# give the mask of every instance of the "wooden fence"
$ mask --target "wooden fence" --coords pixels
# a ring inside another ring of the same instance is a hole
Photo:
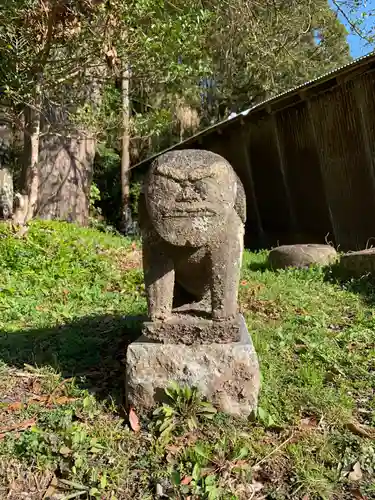
[[[322,78],[293,90],[255,107],[245,116],[240,116],[217,125],[179,144],[171,149],[196,148],[212,150],[227,158],[243,181],[247,196],[246,246],[253,249],[270,247],[280,244],[303,242],[319,242],[330,241],[343,250],[363,249],[375,242],[375,54],[362,59]],[[146,166],[150,160],[142,163]]]

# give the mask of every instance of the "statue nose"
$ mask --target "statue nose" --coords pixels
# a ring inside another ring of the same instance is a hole
[[[183,187],[182,185],[182,190],[179,194],[177,198],[177,201],[194,201],[199,199],[199,194],[194,190],[192,186],[188,185],[184,185]]]

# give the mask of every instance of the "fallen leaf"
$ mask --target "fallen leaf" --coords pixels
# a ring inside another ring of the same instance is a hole
[[[34,418],[33,419],[29,419],[9,427],[4,428],[0,429],[0,439],[2,439],[5,437],[6,433],[16,431],[22,431],[35,425],[36,421]]]
[[[351,481],[358,481],[363,478],[361,477],[363,476],[361,468],[359,462],[356,462],[353,467],[353,470],[349,473],[348,478]]]
[[[172,455],[178,454],[181,449],[182,446],[172,445],[168,445],[167,447],[166,445],[166,450]]]
[[[351,491],[352,495],[353,493],[353,498],[356,500],[365,500],[365,498],[362,494],[361,491],[357,488],[352,490]]]
[[[307,429],[310,430],[317,427],[318,423],[316,418],[314,417],[307,417],[300,420],[300,425],[303,429]]]
[[[251,485],[252,485],[253,491],[255,493],[260,491],[264,487],[263,483],[255,481],[253,481]]]
[[[50,395],[48,399],[48,403],[51,403],[55,398],[55,396],[64,386],[66,384],[73,381],[73,378],[67,378],[60,382],[55,388]]]
[[[165,496],[164,493],[162,485],[161,486],[158,482],[156,485],[156,493],[157,497],[163,497]]]
[[[139,420],[133,408],[130,408],[129,415],[129,420],[130,426],[135,433],[139,432],[141,428],[139,422]]]
[[[32,404],[41,404],[47,402],[49,398],[49,396],[45,396],[35,395],[33,397],[29,399],[26,403],[27,405]]]
[[[192,479],[192,477],[191,476],[187,476],[181,480],[181,485],[189,485],[191,483]]]
[[[72,450],[66,446],[62,446],[59,451],[60,454],[64,456],[67,456],[71,454],[72,452]]]
[[[40,394],[41,390],[41,382],[37,379],[33,379],[32,382],[31,390],[33,394],[38,395]]]
[[[77,400],[77,398],[69,397],[65,396],[61,396],[52,400],[52,404],[59,405],[63,405]]]
[[[346,424],[346,427],[354,434],[371,439],[375,439],[375,429],[372,428],[368,426],[365,426],[354,420],[353,420]]]
[[[18,401],[13,403],[12,403],[7,406],[6,410],[9,411],[17,411],[21,409],[22,409],[22,402]]]
[[[46,491],[45,492],[42,500],[48,500],[53,497],[56,492],[58,488],[58,480],[56,476],[57,475],[53,475],[51,480]]]

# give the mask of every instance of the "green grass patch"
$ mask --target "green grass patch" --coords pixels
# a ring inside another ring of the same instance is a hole
[[[375,472],[375,330],[374,287],[367,279],[339,284],[321,268],[272,272],[266,268],[266,251],[255,254],[245,253],[240,289],[240,304],[260,360],[262,383],[258,414],[248,421],[215,414],[206,419],[198,395],[190,396],[167,411],[168,439],[160,437],[161,417],[141,417],[141,432],[131,430],[123,411],[123,359],[126,345],[138,334],[141,315],[146,312],[139,242],[64,223],[34,222],[24,238],[17,238],[8,225],[0,225],[0,253],[2,260],[0,271],[0,498],[43,498],[61,498],[62,491],[66,498],[131,499],[179,498],[204,499],[316,499],[375,498],[374,476]]]

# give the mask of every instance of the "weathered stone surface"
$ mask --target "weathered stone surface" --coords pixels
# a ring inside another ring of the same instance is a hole
[[[0,219],[6,220],[11,218],[13,211],[13,177],[11,172],[6,168],[0,166]]]
[[[157,403],[164,401],[165,397],[164,390],[173,379],[179,383],[197,387],[204,396],[219,410],[233,415],[248,416],[256,408],[260,384],[259,365],[255,351],[244,321],[241,316],[241,337],[239,342],[226,344],[215,343],[190,345],[158,343],[150,341],[144,337],[133,343],[128,348],[126,359],[126,384],[127,404],[139,411],[151,410]]]
[[[370,249],[348,253],[342,256],[340,260],[339,266],[342,271],[346,274],[353,277],[359,277],[364,276],[370,274],[375,276],[375,247]]]
[[[246,205],[244,191],[241,183],[228,162],[220,156],[209,151],[193,150],[172,151],[158,157],[152,165],[144,184],[143,193],[140,198],[139,214],[143,245],[143,263],[149,316],[152,321],[162,321],[171,318],[176,284],[186,293],[185,304],[210,298],[208,311],[212,319],[225,321],[234,319],[238,313],[237,296],[243,246],[243,240]]]
[[[282,269],[290,267],[299,268],[307,267],[314,264],[323,265],[330,265],[337,259],[338,255],[335,249],[331,245],[317,244],[297,244],[295,245],[286,245],[275,248],[269,253],[268,262],[271,268],[276,269]]]
[[[190,314],[183,314],[173,314],[169,320],[161,321],[145,322],[143,326],[143,333],[148,339],[165,343],[179,343],[189,345],[196,343],[198,344],[221,343],[236,342],[240,341],[240,322],[238,318],[226,321],[215,321]]]

